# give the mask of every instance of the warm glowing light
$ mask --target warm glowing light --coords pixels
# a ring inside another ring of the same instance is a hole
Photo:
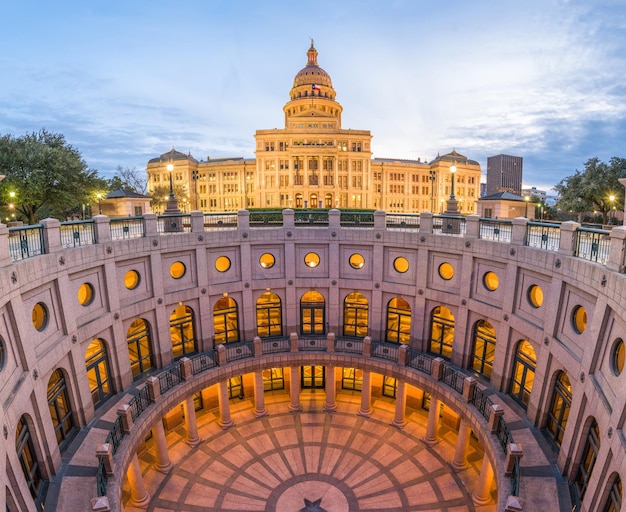
[[[167,171],[172,172],[174,168],[173,164],[167,164]]]
[[[454,164],[450,166],[450,171],[451,173],[455,173],[457,169],[455,164],[454,166]]]

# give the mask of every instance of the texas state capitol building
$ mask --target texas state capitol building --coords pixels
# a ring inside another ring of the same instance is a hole
[[[455,194],[461,214],[476,213],[476,201],[479,197],[481,170],[478,163],[454,151],[428,162],[380,158],[372,159],[372,134],[366,130],[343,129],[341,117],[343,109],[336,96],[329,74],[317,64],[318,53],[312,44],[307,53],[307,65],[296,74],[288,101],[283,108],[285,119],[285,129],[256,130],[256,159],[228,158],[199,161],[174,149],[149,161],[147,168],[149,190],[169,185],[168,164],[173,166],[172,175],[173,183],[185,189],[186,197],[179,198],[179,205],[188,211],[195,209],[207,212],[235,211],[242,208],[336,208],[381,209],[390,212],[443,212],[451,192],[451,166],[455,166]]]
[[[287,208],[269,225],[258,223],[247,209],[215,216],[198,211],[179,217],[108,218],[99,214],[92,220],[62,224],[52,218],[23,230],[0,228],[0,511],[238,511],[418,512],[566,511],[615,512],[622,507],[622,479],[626,476],[625,267],[626,227],[614,227],[593,261],[575,250],[579,224],[567,222],[532,241],[524,217],[496,224],[504,232],[495,237],[494,224],[471,214],[463,219],[465,230],[441,233],[431,212],[420,212],[419,225],[398,225],[380,208],[364,224],[334,208],[318,224],[298,223],[296,210]]]

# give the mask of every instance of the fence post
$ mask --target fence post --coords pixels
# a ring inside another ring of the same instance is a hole
[[[153,213],[146,213],[143,215],[144,227],[144,234],[146,237],[153,236],[158,234],[158,230],[157,215]]]
[[[433,232],[433,216],[432,212],[421,212],[420,215],[420,226],[419,233],[432,234]]]
[[[432,377],[436,380],[438,381],[442,379],[443,372],[443,368],[445,363],[444,359],[440,357],[438,357],[433,360],[432,369]]]
[[[332,209],[328,211],[329,227],[329,228],[333,228],[337,229],[341,227],[340,220],[341,214],[340,210],[336,209]]]
[[[477,381],[474,377],[465,377],[465,384],[463,390],[463,398],[467,404],[472,400]]]
[[[367,336],[363,338],[363,356],[367,357],[371,357],[371,345],[372,341],[371,337]]]
[[[335,351],[335,334],[333,333],[328,333],[327,338],[327,352],[331,353]]]
[[[60,230],[60,221],[56,219],[48,218],[41,221],[43,228],[43,242],[45,250],[43,252],[49,254],[63,250],[61,243]]]
[[[237,222],[238,230],[243,231],[249,230],[250,226],[250,212],[244,209],[237,212]]]
[[[283,220],[283,227],[289,229],[291,229],[295,228],[295,212],[293,209],[289,208],[288,209],[284,209],[282,212]]]
[[[406,366],[408,362],[408,346],[406,345],[401,345],[398,350],[398,357],[397,361],[398,365],[402,366]]]
[[[298,352],[298,337],[297,333],[293,332],[290,335],[290,351],[293,352]]]
[[[386,215],[385,211],[381,210],[376,210],[374,213],[374,229],[378,229],[382,230],[386,229]]]
[[[465,238],[474,239],[478,239],[480,236],[480,216],[476,214],[472,214],[467,216],[466,217],[466,227]]]
[[[625,263],[626,228],[623,226],[617,226],[612,229],[610,235],[609,257],[606,263],[606,268],[609,270],[619,272],[623,272]]]
[[[112,447],[110,443],[97,444],[96,453],[97,458],[103,460],[103,463],[106,474],[110,477],[114,476],[113,465],[113,458]]]
[[[191,360],[187,357],[182,357],[179,362],[180,366],[180,369],[182,380],[186,381],[192,379],[193,376],[192,371]]]
[[[112,240],[110,226],[110,217],[103,215],[97,215],[93,217],[95,238],[96,238],[96,243],[99,244],[108,242]]]
[[[517,245],[522,246],[526,245],[526,237],[527,231],[528,219],[524,217],[516,217],[512,221],[511,245]]]
[[[522,458],[523,454],[522,446],[519,444],[509,443],[507,447],[507,454],[505,462],[505,476],[508,477],[512,475],[514,468],[515,462]]]
[[[158,377],[151,376],[146,379],[146,385],[148,389],[148,395],[151,403],[157,402],[160,396],[160,386]]]
[[[576,235],[576,231],[580,226],[580,224],[573,221],[567,221],[562,223],[560,228],[559,249],[559,254],[569,255],[573,255],[575,251]]]
[[[227,362],[227,358],[226,349],[224,345],[220,344],[216,346],[217,358],[217,364],[221,366],[226,364]]]
[[[93,498],[90,503],[91,503],[91,508],[92,512],[110,512],[110,507],[108,498],[105,496],[98,496],[100,497]]]
[[[6,224],[0,224],[0,267],[4,267],[8,266],[12,264],[12,258],[10,253],[9,240],[9,230]]]
[[[122,428],[125,434],[130,434],[133,426],[133,421],[132,417],[131,408],[128,404],[125,404],[120,406],[117,410],[117,414],[121,419]]]
[[[524,501],[523,499],[517,496],[508,496],[507,499],[504,512],[519,512],[523,511],[523,507]]]
[[[488,427],[491,434],[496,433],[499,425],[500,419],[504,415],[504,410],[497,404],[493,404],[491,407],[491,412],[489,418]]]
[[[256,336],[253,340],[253,352],[255,357],[261,356],[263,354],[262,349],[262,341],[260,337]]]
[[[202,211],[193,210],[195,211],[190,212],[191,226],[191,233],[204,233],[204,215]]]

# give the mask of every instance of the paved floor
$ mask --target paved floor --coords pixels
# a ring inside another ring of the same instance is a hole
[[[393,403],[375,400],[372,418],[357,416],[361,396],[337,395],[337,412],[323,412],[324,394],[303,391],[301,397],[303,412],[293,413],[288,410],[289,400],[286,394],[266,395],[267,417],[254,418],[252,400],[231,400],[232,419],[237,425],[223,431],[217,424],[217,411],[198,412],[199,433],[204,442],[192,449],[183,442],[184,431],[181,427],[167,434],[170,457],[175,467],[166,475],[153,468],[156,461],[154,448],[151,444],[139,455],[145,484],[152,497],[148,510],[155,512],[179,511],[184,512],[216,511],[321,512],[391,511],[494,512],[496,504],[480,507],[473,506],[470,495],[478,479],[482,456],[473,439],[468,454],[469,468],[457,473],[448,465],[454,454],[456,433],[443,426],[438,430],[442,440],[432,448],[421,442],[426,432],[426,412],[407,410],[407,425],[402,431],[390,425],[393,418]],[[126,512],[136,512],[140,510],[128,505],[129,490],[126,482],[123,496]]]

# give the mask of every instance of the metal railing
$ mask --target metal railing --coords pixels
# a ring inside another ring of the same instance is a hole
[[[466,229],[466,221],[465,217],[455,216],[433,215],[433,233],[445,235],[452,235],[461,236],[465,235]]]
[[[499,441],[504,452],[507,453],[507,446],[511,443],[513,443],[513,438],[511,434],[508,426],[504,420],[502,416],[499,416],[497,421],[496,430],[495,434]]]
[[[163,372],[158,376],[160,389],[160,393],[163,394],[176,385],[181,381],[181,377],[180,366],[176,365]]]
[[[560,225],[540,222],[527,222],[526,245],[530,247],[534,247],[544,249],[551,251],[558,251],[560,242]]]
[[[446,384],[454,389],[462,395],[464,387],[464,382],[466,375],[458,371],[447,364],[443,366],[442,377],[442,381]]]
[[[127,217],[123,218],[110,218],[110,231],[112,240],[118,240],[134,238],[139,238],[145,236],[144,220],[143,217]]]
[[[385,215],[386,225],[387,229],[400,230],[408,230],[415,231],[419,230],[420,226],[420,214],[394,214],[390,213]]]
[[[44,254],[46,253],[44,244],[43,227],[41,224],[26,226],[14,227],[8,228],[9,234],[8,241],[10,254],[13,261],[21,260]]]
[[[254,355],[254,346],[252,341],[238,341],[240,342],[225,343],[224,346],[226,350],[226,358],[227,362],[230,362],[251,357],[255,356]]]
[[[205,231],[208,231],[216,229],[236,229],[238,225],[238,220],[237,213],[205,213],[203,222]]]
[[[492,400],[476,385],[473,390],[472,396],[470,397],[470,401],[476,408],[486,420],[489,420],[490,414],[490,409],[493,404]]]
[[[159,216],[157,219],[157,232],[160,234],[173,234],[178,233],[191,232],[191,216],[188,214],[176,214],[174,215],[169,215]]]
[[[190,358],[191,360],[191,367],[192,375],[195,375],[209,369],[217,366],[215,358],[215,354],[212,350],[211,352],[207,352],[196,355]]]
[[[130,408],[133,421],[135,421],[140,414],[146,409],[148,408],[151,402],[150,402],[147,385],[139,391],[138,394],[131,398],[128,404]]]
[[[519,496],[519,491],[521,475],[521,471],[519,461],[519,457],[514,457],[513,468],[510,479],[511,483],[511,496]]]
[[[363,339],[347,338],[341,337],[335,339],[335,351],[339,352],[348,353],[361,354],[363,351]]]
[[[105,496],[107,492],[108,482],[108,475],[105,468],[104,463],[104,458],[100,456],[97,471],[97,496]]]
[[[328,341],[326,337],[306,336],[306,335],[298,338],[298,349],[301,351],[326,351],[328,346]]]
[[[285,338],[279,339],[262,339],[261,345],[263,354],[280,353],[289,352],[291,347],[290,346],[290,340]]]
[[[374,212],[347,212],[341,211],[340,218],[340,225],[346,227],[355,227],[368,228],[373,227],[374,223]]]
[[[398,361],[398,350],[400,346],[399,344],[391,343],[380,341],[371,341],[371,353],[372,357],[376,357],[392,361]]]
[[[78,221],[62,222],[60,225],[60,234],[62,247],[69,248],[96,244],[96,239],[93,219],[84,221]]]
[[[510,243],[512,238],[512,220],[496,220],[481,218],[479,221],[479,238],[481,239],[506,243]]]
[[[124,433],[122,425],[122,417],[118,416],[114,422],[112,427],[107,436],[105,442],[110,444],[112,448],[112,453],[115,454],[125,434]]]
[[[610,231],[605,230],[585,228],[579,227],[576,231],[574,254],[577,257],[604,264],[608,260],[610,247]]]
[[[283,216],[282,211],[261,211],[257,212],[250,212],[249,222],[251,227],[279,227],[283,226]]]
[[[433,358],[421,352],[416,351],[412,349],[408,349],[408,357],[407,366],[411,367],[428,375],[432,375],[432,370]]]
[[[295,226],[328,226],[329,222],[328,211],[315,211],[299,210],[295,210],[294,219]]]

